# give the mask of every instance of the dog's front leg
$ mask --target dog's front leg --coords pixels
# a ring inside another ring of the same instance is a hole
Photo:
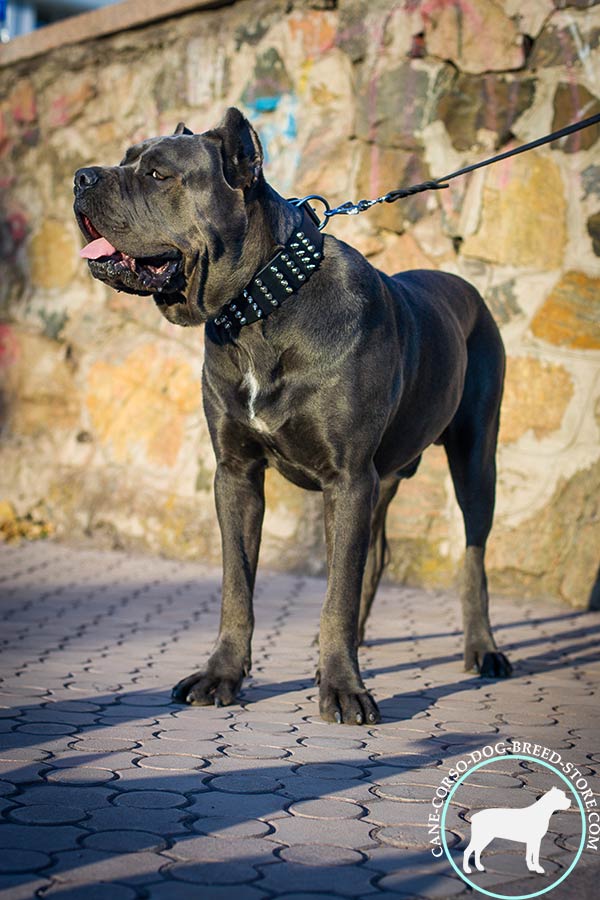
[[[252,460],[247,462],[219,463],[215,479],[215,498],[222,539],[223,573],[221,619],[218,640],[204,670],[198,671],[180,681],[173,690],[174,699],[194,705],[227,705],[235,700],[243,679],[249,673],[251,665],[251,641],[254,623],[252,601],[264,509],[264,462]]]
[[[320,686],[320,714],[327,721],[350,724],[372,724],[380,720],[377,704],[366,690],[360,674],[357,655],[358,641],[358,619],[362,581],[369,542],[372,512],[377,496],[380,482],[372,465],[367,471],[344,473],[324,490],[325,520],[329,571],[327,593],[320,620],[320,658],[317,680]]]

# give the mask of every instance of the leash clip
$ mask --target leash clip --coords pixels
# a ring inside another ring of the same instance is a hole
[[[297,198],[291,198],[287,201],[298,207],[306,206],[306,211],[320,232],[327,225],[328,217],[330,214],[330,205],[326,198],[320,195],[312,194],[299,199]],[[321,222],[315,210],[308,202],[312,200],[317,200],[323,204],[324,208],[324,217]]]

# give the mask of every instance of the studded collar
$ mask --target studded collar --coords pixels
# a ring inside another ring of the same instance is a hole
[[[222,307],[213,321],[219,331],[228,335],[237,333],[241,327],[266,318],[276,309],[288,300],[293,299],[319,266],[323,257],[323,237],[318,227],[318,219],[312,208],[305,203],[302,207],[303,219],[301,226],[295,229],[286,243],[253,278],[239,296]]]

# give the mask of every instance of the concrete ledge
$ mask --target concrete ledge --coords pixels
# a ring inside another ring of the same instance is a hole
[[[126,0],[122,3],[74,16],[17,38],[7,44],[0,45],[0,67],[9,65],[22,60],[32,58],[63,46],[79,43],[136,27],[197,9],[209,10],[233,4],[236,0]]]

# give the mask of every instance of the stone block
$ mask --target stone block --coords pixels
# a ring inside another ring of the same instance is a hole
[[[461,252],[466,256],[504,265],[528,267],[542,271],[557,268],[562,264],[566,240],[566,211],[565,190],[560,171],[556,163],[547,155],[531,152],[502,162],[487,170],[484,183],[480,225],[476,233],[467,237],[462,245]]]
[[[582,272],[571,270],[563,275],[535,315],[531,324],[531,331],[537,337],[553,345],[585,350],[600,350],[600,278],[593,278]]]

